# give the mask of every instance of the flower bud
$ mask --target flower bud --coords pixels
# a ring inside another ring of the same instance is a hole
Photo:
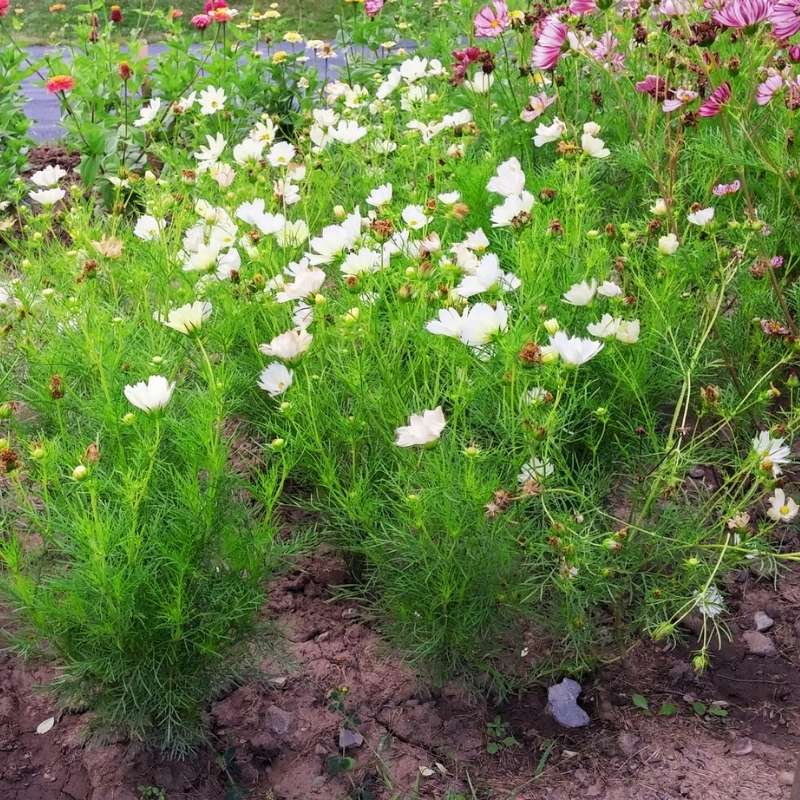
[[[708,667],[709,663],[708,656],[704,653],[699,653],[693,657],[692,662],[693,667],[696,672],[701,673]]]
[[[5,402],[0,405],[0,419],[8,419],[12,415],[13,408],[10,402]]]
[[[657,642],[667,638],[673,634],[675,630],[674,624],[670,622],[666,622],[658,625],[652,632],[652,639]]]
[[[556,318],[551,318],[544,321],[543,325],[548,334],[553,335],[557,333],[560,329],[560,324]]]
[[[276,438],[272,440],[270,445],[272,450],[275,452],[279,452],[285,448],[285,440],[282,438]]]
[[[341,205],[336,205],[333,210],[334,216],[338,219],[344,219],[346,216],[346,212],[345,208]]]
[[[72,478],[77,481],[81,481],[85,479],[88,475],[88,468],[82,464],[79,464],[73,469],[72,474]]]
[[[121,419],[122,425],[132,425],[135,419],[135,415],[131,412],[127,412]]]

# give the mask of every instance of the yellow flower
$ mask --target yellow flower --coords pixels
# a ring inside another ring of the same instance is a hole
[[[396,42],[392,41],[385,41],[380,44],[380,48],[381,47],[385,49],[390,49],[396,46]]]
[[[295,44],[303,41],[301,34],[296,31],[289,31],[284,34],[283,38],[286,42]]]
[[[276,19],[281,17],[280,11],[275,10],[269,10],[263,13],[263,19]]]
[[[278,65],[284,63],[288,58],[288,54],[284,51],[276,51],[273,55],[271,60],[273,65]]]

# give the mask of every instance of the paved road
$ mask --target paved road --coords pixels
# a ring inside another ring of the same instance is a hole
[[[60,120],[60,106],[57,98],[47,93],[38,75],[34,75],[23,83],[23,92],[26,98],[25,112],[32,121],[31,136],[37,142],[52,141],[61,138],[62,130]],[[336,46],[336,56],[327,61],[328,77],[332,77],[345,66],[344,50]],[[47,53],[57,51],[43,46],[30,46],[28,50],[31,60],[37,60]],[[323,73],[325,69],[325,61],[312,56],[309,63]],[[154,44],[150,46],[150,53],[155,56],[164,51],[164,45]],[[292,51],[292,45],[282,43],[272,47],[272,53],[276,49]],[[355,54],[360,58],[370,53],[362,53],[361,48],[355,48]],[[413,42],[401,42],[401,46],[408,48],[413,47]]]

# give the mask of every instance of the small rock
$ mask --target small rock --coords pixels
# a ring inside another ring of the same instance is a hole
[[[754,617],[754,621],[755,627],[758,632],[764,632],[769,630],[774,624],[774,620],[765,612],[760,610],[755,612]]]
[[[622,753],[627,756],[632,756],[641,748],[641,739],[633,733],[627,732],[623,732],[618,736],[617,743]]]
[[[787,786],[792,786],[794,782],[795,772],[785,770],[778,773],[778,781],[780,785]]]
[[[267,710],[267,724],[269,729],[278,736],[282,736],[288,733],[292,724],[293,718],[292,714],[272,704]]]
[[[765,656],[774,655],[776,651],[775,645],[769,638],[759,631],[747,631],[742,635],[750,653],[761,656]]]
[[[590,724],[590,719],[586,711],[579,706],[576,701],[582,690],[581,685],[570,678],[566,678],[559,683],[548,687],[548,710],[558,723],[569,728],[582,727]]]
[[[49,717],[43,721],[37,726],[36,731],[37,734],[42,735],[47,733],[54,727],[55,721],[55,717]]]
[[[316,642],[322,642],[326,641],[330,638],[331,632],[329,631],[324,631],[318,635],[315,639]]]
[[[736,738],[731,748],[731,754],[738,756],[742,756],[750,754],[753,750],[753,747],[751,739],[747,737]]]
[[[364,738],[358,731],[354,731],[346,728],[340,728],[339,733],[339,747],[343,750],[360,747],[364,743]]]
[[[268,681],[269,686],[273,688],[280,689],[284,689],[288,681],[288,677],[284,676],[280,676],[278,677],[270,678]]]

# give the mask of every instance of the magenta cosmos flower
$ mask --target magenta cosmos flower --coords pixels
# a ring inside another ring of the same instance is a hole
[[[732,95],[730,85],[727,81],[719,85],[699,108],[698,113],[700,117],[713,117],[719,114]]]
[[[492,4],[486,6],[480,10],[474,19],[475,34],[480,37],[484,37],[495,38],[501,35],[511,24],[508,8],[506,4],[503,0],[495,0]]]
[[[783,41],[788,39],[800,30],[800,0],[777,0],[772,7],[769,19],[772,25],[772,34],[777,39]]]
[[[782,76],[776,72],[767,77],[765,81],[758,85],[756,92],[756,103],[762,107],[770,103],[776,93],[783,87],[784,81]]]
[[[567,37],[568,29],[567,25],[561,21],[557,15],[550,15],[545,21],[538,39],[532,53],[531,63],[533,67],[546,70],[553,69],[557,64],[561,54],[562,48]]]
[[[714,21],[723,26],[736,29],[740,29],[750,27],[768,19],[772,10],[772,0],[729,0],[721,9],[711,16]]]
[[[721,183],[717,185],[712,189],[712,193],[716,196],[720,197],[735,193],[739,191],[741,187],[741,183],[738,179],[729,184],[723,184]]]
[[[659,76],[650,74],[643,79],[635,84],[636,91],[642,93],[650,95],[654,99],[661,100],[667,97],[668,89],[666,80]]]
[[[591,14],[597,11],[598,7],[595,0],[571,0],[569,7],[569,13],[576,15],[586,15]]]

